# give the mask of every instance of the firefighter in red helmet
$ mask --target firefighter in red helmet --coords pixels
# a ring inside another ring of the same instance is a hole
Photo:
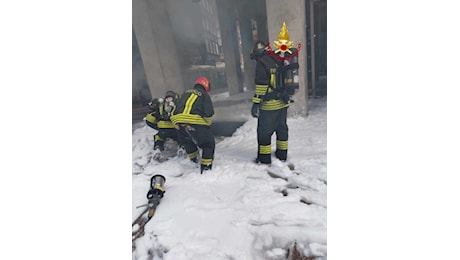
[[[212,117],[214,113],[213,105],[209,93],[212,85],[206,77],[199,77],[196,81],[193,88],[185,91],[177,102],[176,107],[171,118],[171,120],[179,131],[179,139],[181,144],[183,145],[190,160],[198,163],[198,147],[202,149],[201,162],[201,173],[212,169],[213,160],[214,158],[215,142],[213,134],[210,128],[212,121]]]

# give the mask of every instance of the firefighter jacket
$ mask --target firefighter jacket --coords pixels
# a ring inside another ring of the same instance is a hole
[[[280,63],[273,57],[264,51],[260,56],[257,61],[256,65],[255,82],[256,86],[255,90],[255,94],[252,100],[253,103],[260,104],[260,110],[278,110],[287,107],[289,107],[289,103],[284,102],[281,93],[283,92],[277,84],[277,71],[280,70]]]
[[[176,107],[172,114],[171,119],[174,124],[185,123],[183,124],[203,125],[210,126],[212,122],[212,117],[214,113],[213,105],[210,96],[206,92],[204,88],[200,85],[195,85],[194,89],[186,90],[181,97],[177,102]]]
[[[154,111],[147,114],[145,120],[146,120],[146,124],[150,127],[155,129],[158,130],[158,124],[157,126],[158,120],[155,115],[156,115],[157,112]]]
[[[174,124],[171,121],[170,116],[166,111],[170,109],[166,108],[170,105],[168,102],[163,102],[158,108],[158,109],[151,112],[146,116],[146,124],[151,127],[155,129],[160,128],[174,128]],[[175,102],[177,102],[177,100],[172,101]]]

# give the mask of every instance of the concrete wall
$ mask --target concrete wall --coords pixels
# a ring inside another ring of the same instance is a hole
[[[290,40],[294,42],[294,47],[297,47],[298,43],[301,43],[301,49],[299,55],[299,80],[300,88],[298,92],[295,96],[295,103],[291,103],[290,109],[288,110],[290,114],[299,114],[306,115],[308,111],[307,70],[306,55],[307,42],[306,39],[306,27],[305,0],[266,0],[268,34],[268,36],[271,45],[274,50],[273,42],[278,39],[278,35],[284,22],[286,23],[290,39]]]
[[[164,0],[135,0],[132,5],[133,9],[133,27],[137,37],[139,48],[142,58],[150,90],[152,97],[162,97],[168,89],[181,93],[185,88],[183,82],[182,75],[177,54],[177,50],[172,28],[169,19],[168,10]]]

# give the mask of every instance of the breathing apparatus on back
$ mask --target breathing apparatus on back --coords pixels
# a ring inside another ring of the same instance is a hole
[[[294,102],[293,96],[298,88],[299,90],[299,80],[298,71],[299,67],[298,60],[298,50],[295,48],[291,48],[295,45],[290,39],[288,31],[285,23],[283,23],[281,30],[278,36],[278,40],[274,40],[274,46],[277,47],[273,53],[270,49],[269,54],[277,59],[278,66],[276,78],[277,80],[277,86],[280,87],[279,91],[280,91],[282,100],[286,103]]]

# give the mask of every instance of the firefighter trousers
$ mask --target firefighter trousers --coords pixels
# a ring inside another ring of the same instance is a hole
[[[212,166],[214,155],[215,146],[215,142],[213,134],[209,126],[201,125],[190,125],[190,128],[187,129],[183,127],[180,128],[179,133],[179,138],[180,142],[184,147],[189,158],[193,161],[197,162],[198,147],[202,149],[201,162],[202,168],[205,166],[210,169]]]
[[[260,110],[258,121],[257,131],[258,149],[258,154],[257,159],[260,163],[269,164],[271,163],[271,138],[274,132],[276,135],[276,149],[275,156],[279,159],[283,161],[287,160],[288,138],[287,113],[287,107],[279,110]]]
[[[164,142],[169,138],[177,142],[179,141],[178,135],[178,131],[174,128],[159,128],[157,134],[155,134],[154,139],[154,149],[158,149],[162,151],[164,150]]]

